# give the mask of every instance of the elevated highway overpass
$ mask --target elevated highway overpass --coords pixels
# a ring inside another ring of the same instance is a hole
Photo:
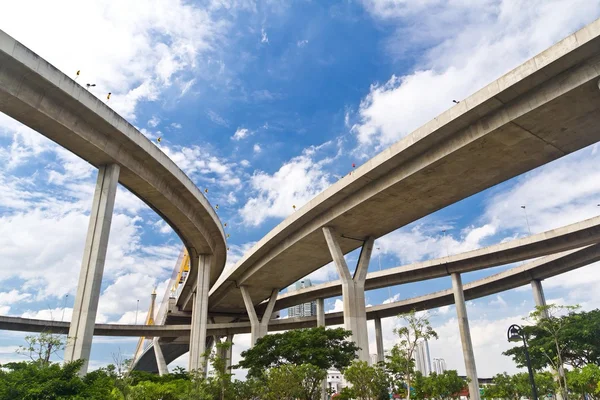
[[[394,144],[331,186],[283,221],[250,249],[234,267],[221,275],[209,294],[209,312],[242,313],[248,311],[239,287],[244,287],[254,306],[271,297],[273,289],[281,289],[332,261],[333,257],[323,233],[322,227],[330,227],[342,255],[360,247],[370,238],[377,238],[474,194],[596,142],[600,139],[600,92],[598,85],[600,54],[600,21],[595,21],[486,86]]]
[[[529,284],[533,280],[544,280],[595,262],[600,261],[600,245],[596,244],[581,249],[565,251],[561,253],[544,257],[536,260],[469,283],[464,285],[464,295],[467,300],[480,298]],[[189,351],[189,339],[190,325],[137,325],[95,324],[94,336],[114,336],[149,337],[156,336],[161,337],[161,343],[167,364]],[[366,307],[367,318],[371,320],[390,317],[413,310],[421,311],[454,304],[452,289],[446,289],[441,291],[377,306]],[[16,331],[57,333],[64,334],[68,333],[69,323],[63,322],[4,316],[0,316],[0,329]],[[313,327],[317,325],[317,317],[300,317],[296,318],[278,319],[269,321],[269,331],[277,331]],[[207,334],[218,336],[249,333],[251,329],[250,322],[208,324]],[[156,361],[154,352],[149,347],[138,360],[135,368],[156,372]],[[338,325],[343,324],[344,317],[342,312],[325,313],[325,325]]]
[[[158,148],[128,122],[80,85],[33,52],[0,30],[0,111],[38,132],[98,168],[99,172],[93,203],[77,295],[75,299],[74,315],[65,356],[67,360],[82,358],[86,360],[82,372],[86,371],[97,307],[116,190],[117,181],[127,188],[166,221],[180,237],[192,258],[190,272],[181,299],[190,298],[200,278],[200,294],[207,294],[209,286],[215,283],[224,268],[226,257],[226,243],[223,227],[211,205],[190,179]],[[206,308],[198,307],[199,321],[207,319]],[[206,305],[205,297],[198,295],[198,302]],[[199,338],[204,334],[198,331]],[[205,352],[200,348],[198,354]]]
[[[572,250],[544,257],[536,260],[469,283],[464,284],[464,296],[467,301],[491,295],[526,285],[532,282],[544,280],[581,267],[600,261],[600,245],[596,244],[582,249]],[[454,304],[453,289],[448,289],[399,301],[365,308],[368,320],[378,320],[414,310],[418,311],[427,310]],[[314,327],[318,325],[317,316],[270,320],[269,325],[269,331],[278,331]],[[236,322],[227,324],[209,324],[208,329],[208,335],[224,336],[245,333],[249,333],[251,329],[249,322]],[[185,338],[172,339],[167,338],[160,341],[165,354],[165,358],[168,364],[188,351],[189,345]],[[156,372],[156,361],[154,352],[149,347],[137,361],[136,368],[152,372]],[[325,313],[325,324],[329,326],[334,325],[341,325],[345,322],[343,312]],[[381,337],[376,337],[377,341],[381,341]]]

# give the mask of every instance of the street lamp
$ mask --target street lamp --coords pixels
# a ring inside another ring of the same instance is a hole
[[[526,207],[525,205],[521,205],[521,207],[524,211],[526,221],[529,233],[530,237],[531,235],[531,231],[528,219],[527,210],[526,212]]]
[[[534,374],[532,369],[530,357],[526,340],[525,336],[523,333],[522,328],[518,325],[514,324],[509,327],[507,333],[507,337],[509,342],[518,342],[522,339],[524,346],[526,359],[532,391],[533,400],[538,400],[538,396],[534,378]]]

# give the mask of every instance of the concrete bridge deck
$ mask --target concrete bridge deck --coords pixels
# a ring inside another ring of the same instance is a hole
[[[224,268],[226,256],[226,242],[222,225],[212,206],[190,179],[155,145],[129,123],[79,84],[24,46],[0,30],[0,111],[38,132],[96,167],[109,164],[116,164],[120,166],[119,182],[143,201],[167,222],[179,236],[191,254],[213,254],[210,281],[214,284]],[[194,288],[197,271],[190,271],[188,284],[184,290],[184,297]]]
[[[283,221],[262,239],[230,270],[224,273],[210,291],[209,312],[246,312],[238,286],[245,286],[255,305],[269,297],[273,289],[281,289],[332,261],[321,227],[334,228],[343,254],[358,248],[369,237],[377,238],[474,194],[596,142],[600,139],[600,91],[597,86],[600,73],[600,21],[595,21],[470,96],[385,150],[327,189]]]

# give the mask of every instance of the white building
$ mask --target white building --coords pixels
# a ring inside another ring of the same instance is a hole
[[[444,359],[442,358],[434,358],[433,361],[433,372],[435,372],[438,374],[440,374],[446,371],[446,364]]]
[[[424,376],[428,376],[432,371],[432,367],[430,357],[429,349],[427,340],[424,339],[416,343],[415,353],[414,356],[416,369],[421,372]]]
[[[327,370],[327,385],[328,389],[332,389],[334,393],[339,393],[345,385],[344,384],[343,376],[341,372],[334,369]]]
[[[309,302],[293,306],[288,308],[288,317],[300,317],[315,316],[317,312],[316,309],[316,301]],[[288,288],[288,292],[305,288],[312,286],[312,283],[310,279],[305,278],[295,283],[295,284]]]

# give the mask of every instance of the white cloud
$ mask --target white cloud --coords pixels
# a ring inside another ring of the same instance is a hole
[[[250,166],[250,162],[248,160],[244,159],[245,160],[240,161],[240,165],[244,167],[248,167]]]
[[[75,77],[76,70],[82,70],[77,82],[97,84],[91,91],[103,99],[108,91],[113,93],[109,105],[127,118],[135,118],[135,107],[140,100],[154,100],[162,89],[170,86],[172,80],[176,75],[194,68],[198,58],[213,49],[215,40],[223,34],[223,23],[214,20],[209,12],[179,0],[151,1],[135,0],[125,3],[105,0],[83,4],[74,0],[66,0],[61,3],[60,12],[56,12],[56,4],[33,1],[22,1],[6,4],[0,17],[0,25],[8,33],[69,75]],[[28,24],[23,24],[19,16],[29,14]]]
[[[227,127],[229,126],[229,122],[218,113],[213,110],[209,109],[206,113],[210,120],[216,124],[222,126]]]
[[[457,238],[443,231],[444,226],[434,223],[425,223],[421,222],[395,231],[378,239],[375,246],[380,247],[382,253],[395,255],[403,264],[407,264],[427,259],[443,257],[476,249],[482,246],[484,240],[494,235],[497,229],[492,225],[488,224],[479,227],[467,226],[460,231]]]
[[[227,256],[227,261],[225,267],[226,270],[231,268],[242,258],[244,254],[248,251],[254,246],[256,242],[250,242],[240,245],[230,244]]]
[[[179,123],[172,123],[169,125],[173,128],[177,129],[181,129],[182,127],[183,126]]]
[[[147,123],[149,127],[155,128],[160,123],[160,119],[156,116],[153,116]]]
[[[238,141],[246,138],[247,137],[252,135],[254,133],[253,132],[246,128],[238,128],[232,137],[233,140]]]
[[[453,105],[452,100],[464,98],[519,64],[597,17],[600,12],[600,3],[596,1],[580,0],[576,1],[531,1],[524,3],[512,0],[496,0],[449,2],[438,0],[418,2],[387,0],[365,0],[365,6],[375,17],[398,26],[397,34],[391,42],[390,48],[429,48],[412,73],[402,76],[393,75],[386,83],[372,85],[369,94],[362,100],[358,113],[360,121],[353,128],[361,147],[373,147],[380,149],[402,138],[421,125]],[[434,6],[436,13],[428,12]],[[418,24],[412,23],[413,19],[418,19]]]
[[[269,43],[269,39],[267,33],[264,28],[261,28],[261,43]]]
[[[160,146],[164,153],[180,167],[186,174],[192,178],[201,178],[207,183],[216,183],[217,185],[232,186],[237,186],[241,184],[239,174],[234,170],[235,164],[230,163],[226,160],[210,154],[206,148],[198,145],[186,146]],[[200,187],[203,183],[198,183]]]
[[[280,169],[271,175],[261,171],[255,172],[249,181],[252,192],[240,213],[246,225],[258,226],[268,218],[275,217],[281,218],[285,217],[294,211],[293,206],[297,209],[330,185],[329,176],[324,167],[331,162],[331,157],[318,161],[314,159],[314,148],[304,150],[302,155],[298,156],[283,164]]]
[[[306,40],[301,40],[297,42],[297,46],[301,48],[305,47],[308,43],[309,41],[305,39]]]

